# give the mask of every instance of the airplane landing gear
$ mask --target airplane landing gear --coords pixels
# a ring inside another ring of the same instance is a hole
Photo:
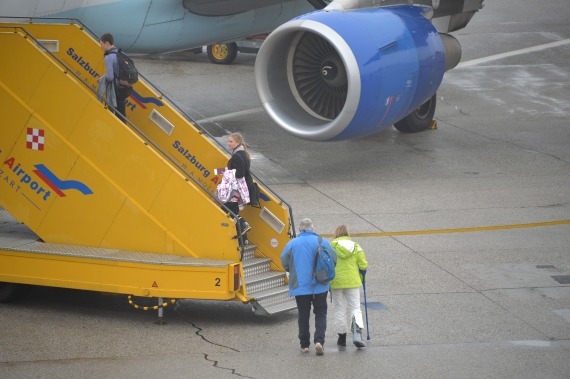
[[[224,64],[228,65],[234,62],[234,61],[237,56],[238,48],[236,42],[230,43],[215,43],[207,46],[207,53],[208,57],[213,63],[220,64]]]
[[[436,93],[431,98],[403,119],[395,123],[394,126],[397,130],[403,133],[414,133],[426,130],[431,127],[436,107]]]

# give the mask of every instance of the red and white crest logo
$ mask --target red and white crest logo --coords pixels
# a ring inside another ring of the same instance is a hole
[[[44,130],[40,129],[31,128],[27,128],[27,133],[26,146],[28,149],[39,150],[44,151]]]

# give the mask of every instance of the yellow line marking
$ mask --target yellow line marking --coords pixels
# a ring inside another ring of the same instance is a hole
[[[379,232],[365,233],[351,233],[351,237],[384,237],[389,236],[412,235],[437,234],[454,233],[461,233],[485,231],[526,228],[539,227],[570,224],[570,220],[560,220],[558,221],[541,222],[535,223],[519,224],[505,225],[489,226],[465,228],[447,229],[420,230],[412,231]],[[326,237],[331,237],[334,235],[328,234],[322,234]]]

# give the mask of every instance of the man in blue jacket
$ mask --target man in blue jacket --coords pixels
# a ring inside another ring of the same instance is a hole
[[[298,323],[301,351],[305,353],[309,352],[310,340],[309,320],[312,305],[315,316],[315,328],[314,339],[316,355],[324,355],[324,347],[327,317],[327,304],[326,299],[330,286],[318,283],[312,286],[313,268],[317,251],[319,245],[318,236],[313,230],[313,224],[310,219],[306,218],[299,223],[299,235],[293,239],[285,246],[280,258],[284,268],[289,274],[289,292],[291,296],[295,296],[298,310]],[[322,239],[321,244],[334,252],[328,241]],[[336,256],[332,257],[336,263]]]

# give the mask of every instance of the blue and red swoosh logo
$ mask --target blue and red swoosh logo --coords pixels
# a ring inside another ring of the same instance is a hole
[[[130,96],[131,99],[138,105],[142,108],[145,109],[147,108],[145,104],[149,104],[150,103],[154,104],[158,106],[162,106],[165,104],[158,99],[154,97],[144,97],[142,96],[137,92],[133,90]]]
[[[32,171],[39,177],[56,193],[61,197],[66,197],[64,190],[74,189],[86,195],[94,194],[92,190],[82,182],[73,180],[61,180],[54,174],[43,164],[38,164],[34,166],[37,169]]]

